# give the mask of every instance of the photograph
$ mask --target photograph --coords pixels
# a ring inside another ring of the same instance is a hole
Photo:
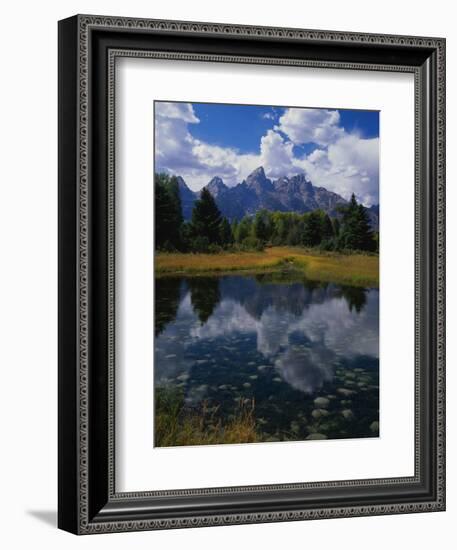
[[[374,5],[354,0],[318,2],[209,2],[205,0],[24,2],[2,4],[3,83],[0,89],[3,134],[1,245],[2,374],[1,547],[7,550],[287,550],[301,547],[324,550],[448,550],[456,537],[457,477],[451,468],[457,455],[457,403],[451,395],[457,381],[457,306],[457,256],[451,243],[456,232],[457,167],[454,96],[457,90],[457,43],[454,4],[390,0]]]
[[[188,538],[218,526],[216,545],[231,548],[249,543],[248,523],[257,542],[255,524],[289,523],[268,540],[276,549],[285,539],[285,528],[301,530],[300,521],[310,521],[305,533],[311,544],[338,544],[358,533],[362,544],[372,540],[373,529],[397,516],[373,544],[389,548],[408,522],[413,547],[432,546],[449,525],[446,511],[446,221],[446,37],[451,19],[396,6],[396,17],[386,8],[374,18],[332,0],[331,9],[307,7],[306,13],[263,6],[260,11],[244,1],[242,22],[216,21],[206,6],[183,4],[167,17],[156,14],[115,14],[62,14],[58,22],[58,150],[58,223],[36,202],[50,182],[44,152],[27,162],[14,162],[8,187],[22,196],[5,204],[22,204],[58,231],[58,268],[52,272],[58,281],[58,385],[57,406],[36,382],[44,377],[36,362],[36,346],[15,342],[13,353],[30,350],[31,378],[18,368],[28,394],[23,402],[34,404],[31,394],[58,411],[57,476],[45,453],[32,483],[49,484],[43,474],[47,467],[58,486],[56,523],[60,530],[79,535],[140,532],[168,544],[157,531],[176,530],[176,545],[189,547]],[[42,232],[23,227],[24,242],[4,257],[24,260],[23,278],[17,269],[8,270],[28,293],[30,266],[52,265],[43,261]],[[45,135],[29,141],[39,148],[49,145],[55,124],[30,124],[31,117],[14,118]],[[9,70],[28,89],[37,65],[20,63],[27,71]],[[29,170],[30,200],[23,201],[23,185],[12,185],[22,170]],[[34,313],[56,313],[42,293],[47,277],[35,292],[45,305]],[[24,157],[24,132],[6,132]],[[47,87],[36,112],[47,119],[50,95]],[[21,435],[35,418],[33,406],[25,408]],[[27,218],[7,207],[11,227]],[[17,316],[21,332],[29,313]],[[48,432],[34,427],[40,442]],[[35,331],[51,324],[35,322]],[[42,513],[30,505],[29,515]],[[38,337],[48,351],[49,340]],[[9,292],[17,308],[17,293]]]
[[[334,107],[255,105],[154,100],[154,149],[150,156],[155,170],[150,192],[154,194],[154,335],[150,335],[154,351],[154,447],[286,442],[379,437],[379,274],[380,212],[380,111],[342,108]]]

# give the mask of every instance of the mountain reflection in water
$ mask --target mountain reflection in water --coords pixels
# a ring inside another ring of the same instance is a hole
[[[278,274],[265,274],[253,276],[191,277],[187,278],[161,277],[156,279],[154,387],[179,387],[184,393],[186,406],[197,409],[203,402],[217,404],[217,413],[223,421],[232,418],[237,404],[244,399],[255,399],[255,416],[264,441],[274,441],[378,436],[379,378],[379,293],[377,289],[367,289],[312,282]]]

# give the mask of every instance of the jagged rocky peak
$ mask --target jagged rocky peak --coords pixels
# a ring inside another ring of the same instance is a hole
[[[212,195],[216,197],[217,196],[221,193],[227,190],[228,188],[220,177],[216,176],[214,176],[206,186]]]
[[[191,217],[193,207],[197,196],[188,186],[185,181],[181,176],[177,176],[177,180],[179,192],[180,196],[183,215],[185,219],[190,219]]]
[[[379,215],[379,204],[374,204],[370,206],[369,209],[375,213]]]
[[[280,177],[273,183],[274,187],[277,191],[296,192],[300,192],[300,190],[311,190],[313,186],[304,173],[289,177],[285,176]]]
[[[247,215],[254,215],[257,211],[264,209],[275,211],[305,213],[321,208],[331,216],[339,216],[338,206],[348,203],[343,197],[322,187],[314,186],[303,173],[290,176],[282,176],[273,182],[266,177],[264,169],[260,166],[249,175],[243,182],[231,187],[226,186],[220,176],[213,177],[206,186],[214,198],[222,214],[230,220],[239,219]],[[186,220],[191,220],[193,206],[200,195],[200,191],[194,192],[187,186],[182,177],[178,176],[178,178],[183,215]],[[375,205],[367,209],[372,227],[377,230],[379,223],[379,206]]]
[[[176,178],[178,185],[179,189],[184,190],[190,190],[185,181],[181,176],[177,176]]]
[[[309,185],[311,185],[311,183],[306,176],[305,173],[301,173],[295,175],[290,178],[290,181],[298,183],[305,183]]]
[[[304,193],[308,194],[313,193],[315,188],[310,181],[306,178],[305,174],[297,174],[290,179],[289,187],[291,192],[297,192]]]
[[[283,176],[273,182],[274,188],[277,190],[283,190],[288,188],[289,184],[289,179],[287,176]]]
[[[251,178],[255,178],[253,177],[266,179],[265,171],[264,170],[263,166],[258,166],[248,177],[248,181],[250,177]]]
[[[380,211],[379,204],[375,204],[370,206],[367,210],[370,221],[371,224],[374,229],[378,231],[379,229],[379,219]]]
[[[264,167],[260,166],[253,171],[245,180],[247,187],[253,189],[257,192],[264,191],[269,191],[273,189],[273,185],[270,179],[267,178],[265,174]]]
[[[284,176],[279,177],[274,183],[277,184],[285,184],[289,182],[289,177],[284,175]]]

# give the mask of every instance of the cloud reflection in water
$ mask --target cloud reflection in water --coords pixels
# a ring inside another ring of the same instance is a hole
[[[333,285],[308,285],[300,283],[284,284],[261,284],[253,277],[228,276],[217,279],[219,288],[208,297],[214,301],[207,307],[211,314],[203,323],[201,311],[195,310],[195,292],[197,287],[200,304],[205,295],[195,278],[190,286],[183,282],[180,302],[175,316],[156,338],[155,363],[156,384],[169,379],[191,373],[193,367],[199,363],[214,364],[213,368],[217,368],[217,363],[224,351],[238,354],[237,361],[242,363],[245,346],[238,343],[254,337],[257,351],[266,362],[275,367],[280,377],[294,388],[309,394],[321,388],[324,383],[332,379],[335,367],[341,360],[349,360],[362,356],[366,356],[377,359],[379,354],[378,327],[379,294],[377,289],[346,289]],[[195,359],[197,349],[201,351],[201,359]]]

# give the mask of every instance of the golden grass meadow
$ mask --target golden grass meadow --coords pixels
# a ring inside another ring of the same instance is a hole
[[[193,253],[157,253],[155,257],[155,276],[180,274],[191,275],[218,274],[241,272],[245,274],[250,272],[288,270],[296,270],[302,272],[305,278],[318,281],[362,287],[379,287],[379,256],[374,254],[353,253],[349,254],[330,252],[319,252],[314,249],[310,249],[295,247],[271,247],[259,252],[228,252],[216,254]]]

